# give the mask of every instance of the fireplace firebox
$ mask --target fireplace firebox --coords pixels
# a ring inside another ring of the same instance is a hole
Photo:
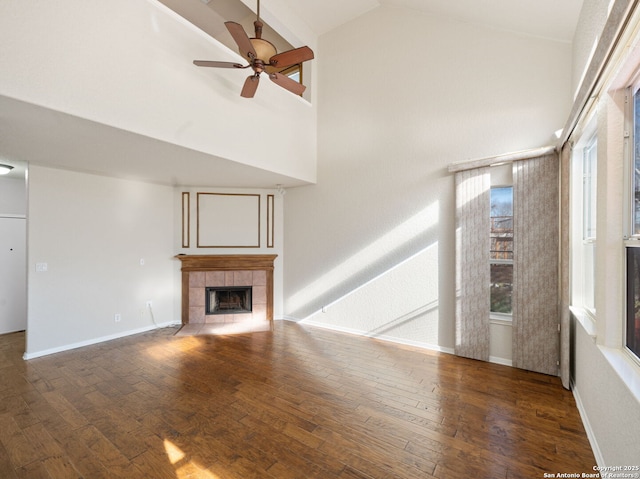
[[[242,286],[224,287],[205,287],[205,294],[206,301],[205,308],[205,315],[252,313],[252,286]]]

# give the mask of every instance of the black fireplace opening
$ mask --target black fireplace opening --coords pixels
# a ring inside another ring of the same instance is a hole
[[[206,287],[205,293],[206,301],[206,305],[205,314],[209,315],[222,314],[235,314],[248,313],[252,312],[252,286],[228,287]]]

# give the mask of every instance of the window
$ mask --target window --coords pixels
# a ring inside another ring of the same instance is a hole
[[[302,64],[296,64],[285,69],[280,71],[280,72],[298,83],[302,83]]]
[[[637,84],[632,91],[633,92],[631,108],[633,128],[631,155],[630,161],[631,165],[631,193],[629,198],[631,213],[631,232],[630,237],[636,241],[628,241],[626,245],[626,276],[627,294],[625,340],[626,347],[636,356],[640,358],[640,248],[637,247],[640,236],[640,90]]]
[[[640,357],[640,248],[631,247],[627,249],[627,314],[626,337],[626,347],[633,352],[636,356]]]
[[[640,235],[640,89],[636,88],[633,97],[633,140],[632,177],[632,235]]]
[[[596,273],[595,269],[596,249],[597,176],[597,121],[594,116],[585,126],[573,150],[570,165],[571,170],[570,201],[570,215],[571,219],[570,230],[571,252],[570,256],[571,270],[571,305],[586,314],[593,322],[596,318],[595,297],[595,289]]]
[[[513,187],[492,187],[490,195],[490,236],[491,240],[490,261],[490,312],[502,315],[512,315],[513,263]]]

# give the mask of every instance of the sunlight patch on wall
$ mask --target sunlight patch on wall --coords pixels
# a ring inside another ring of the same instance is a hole
[[[290,297],[290,309],[294,311],[300,309],[337,286],[347,281],[365,269],[371,264],[401,247],[431,228],[435,227],[439,221],[439,202],[436,201],[356,253],[309,285]]]
[[[438,343],[439,321],[438,242],[428,246],[418,253],[396,265],[373,279],[301,321],[301,323],[314,325],[362,335],[423,346],[436,347]]]

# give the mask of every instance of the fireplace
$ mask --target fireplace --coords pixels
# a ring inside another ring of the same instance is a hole
[[[205,287],[205,300],[206,298],[205,311],[206,315],[252,313],[252,286],[246,286],[242,287]]]
[[[275,255],[232,255],[176,255],[182,264],[182,321],[183,325],[196,323],[207,324],[259,322],[270,323],[273,319],[273,275]],[[249,290],[240,295],[239,290]],[[220,293],[223,289],[228,293]]]

